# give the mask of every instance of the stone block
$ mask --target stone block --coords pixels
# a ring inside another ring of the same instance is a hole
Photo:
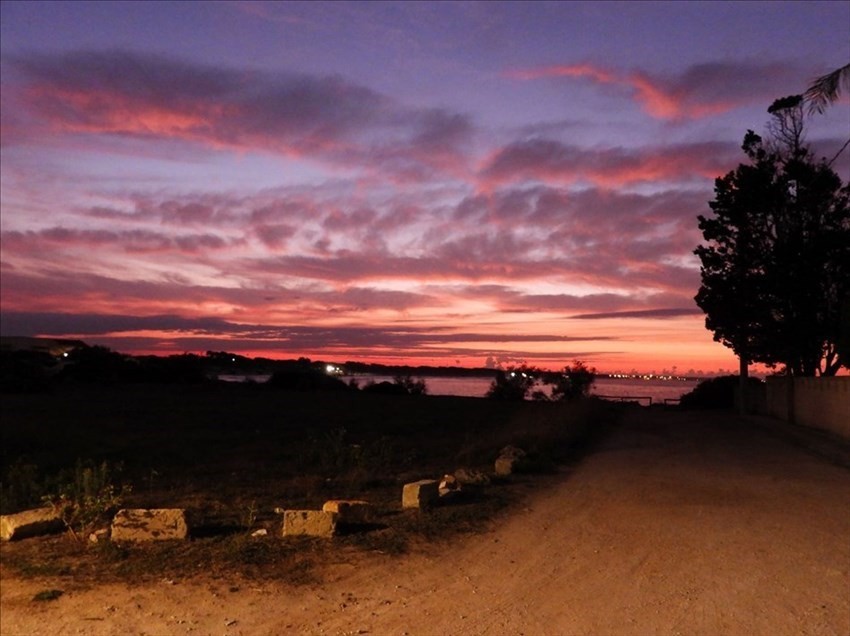
[[[499,457],[495,463],[495,474],[499,476],[505,476],[513,474],[517,469],[520,464],[521,460],[520,458],[510,457]]]
[[[333,512],[314,510],[286,510],[283,514],[283,536],[299,536],[332,537],[335,533],[338,520],[338,514]]]
[[[356,524],[367,523],[371,517],[372,506],[366,501],[360,500],[329,500],[324,503],[322,510],[325,512],[330,512],[338,514],[338,523],[351,524]]]
[[[61,531],[65,525],[51,506],[23,511],[18,513],[0,516],[0,539],[8,541]]]
[[[483,472],[478,470],[465,468],[459,468],[454,472],[454,476],[458,483],[462,485],[482,486],[490,484],[490,477]]]
[[[140,541],[184,539],[188,536],[188,526],[184,509],[123,509],[118,511],[113,519],[111,530],[111,537],[113,541]]]
[[[495,474],[499,476],[505,476],[510,475],[518,471],[520,467],[526,460],[527,455],[525,451],[515,446],[506,446],[500,452],[495,464]]]
[[[425,508],[433,504],[439,497],[439,483],[435,480],[421,480],[416,482],[405,484],[403,488],[402,503],[402,508]]]

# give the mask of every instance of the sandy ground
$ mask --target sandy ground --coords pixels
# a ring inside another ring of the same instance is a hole
[[[643,411],[632,415],[596,452],[541,490],[531,490],[528,500],[488,531],[421,554],[392,558],[373,554],[328,565],[321,584],[295,588],[268,582],[205,580],[140,586],[106,585],[92,589],[76,589],[67,581],[17,580],[2,572],[0,627],[3,636],[45,634],[370,634],[374,635],[487,634],[711,634],[850,634],[850,471],[732,417]],[[32,595],[53,585],[67,592],[56,601],[35,603]]]

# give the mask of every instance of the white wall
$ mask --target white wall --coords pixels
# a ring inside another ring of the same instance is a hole
[[[798,424],[831,432],[850,440],[850,376],[837,377],[794,378],[793,393],[793,420]],[[786,377],[772,377],[767,379],[767,411],[769,415],[788,421],[791,407],[787,396],[788,382]]]

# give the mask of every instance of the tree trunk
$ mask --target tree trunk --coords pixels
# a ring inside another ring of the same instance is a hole
[[[747,392],[748,386],[748,364],[746,356],[741,355],[739,358],[740,363],[739,372],[739,402],[738,406],[740,415],[746,415],[748,411],[749,403]]]

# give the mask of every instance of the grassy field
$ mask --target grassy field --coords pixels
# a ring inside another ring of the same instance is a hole
[[[312,563],[328,548],[320,542],[252,538],[251,531],[266,527],[273,538],[280,532],[276,508],[320,508],[325,499],[357,497],[371,501],[381,513],[371,530],[334,539],[334,548],[397,554],[418,542],[477,529],[519,494],[515,484],[502,484],[470,492],[455,505],[439,507],[427,514],[401,513],[401,485],[420,478],[438,478],[462,466],[490,471],[500,448],[511,443],[530,452],[532,472],[545,473],[580,456],[586,443],[618,417],[616,407],[595,400],[575,403],[503,402],[472,398],[380,395],[360,392],[289,392],[258,385],[223,384],[214,386],[119,386],[100,389],[89,386],[65,387],[47,394],[5,395],[2,401],[2,437],[3,513],[29,506],[70,480],[75,464],[98,466],[106,461],[115,484],[132,487],[123,504],[127,507],[187,507],[193,527],[192,541],[128,547],[104,542],[95,545],[76,542],[64,535],[3,545],[2,565],[28,575],[69,574],[79,579],[111,577],[186,576],[197,570],[281,577],[296,581],[308,578]]]

